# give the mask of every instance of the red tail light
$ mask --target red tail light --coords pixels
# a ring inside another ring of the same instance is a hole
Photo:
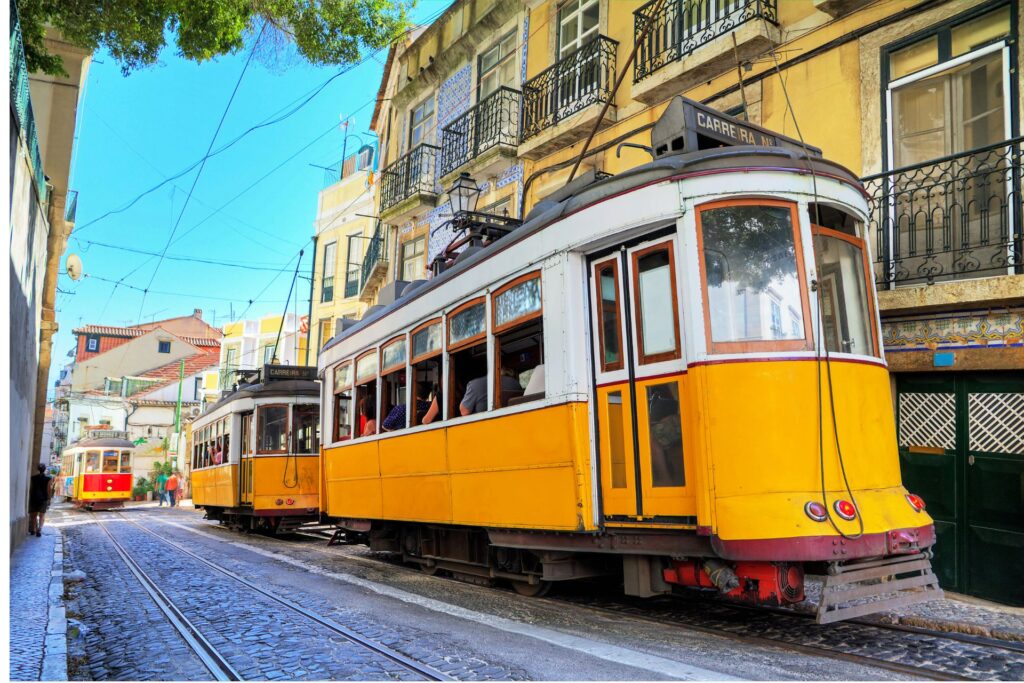
[[[853,520],[856,516],[856,507],[851,502],[844,500],[839,500],[834,503],[834,509],[841,518],[848,521]]]
[[[808,517],[817,522],[821,522],[827,520],[827,508],[821,503],[814,501],[810,501],[805,504],[804,511]]]
[[[924,500],[919,496],[915,494],[907,494],[906,497],[907,500],[915,510],[915,511],[920,512],[925,509],[926,506]]]
[[[291,498],[289,498],[286,500],[286,504],[289,505],[293,505],[295,501]]]

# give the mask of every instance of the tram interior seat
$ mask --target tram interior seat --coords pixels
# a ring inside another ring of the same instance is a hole
[[[543,379],[543,332],[542,323],[539,319],[515,328],[497,336],[498,356],[500,360],[499,375],[503,369],[517,379],[522,388],[517,391],[502,391],[498,407],[517,405],[544,398]],[[540,369],[539,378],[534,383],[534,377]]]

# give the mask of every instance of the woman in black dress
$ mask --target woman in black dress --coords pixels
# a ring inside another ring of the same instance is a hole
[[[44,522],[44,516],[49,504],[52,493],[52,485],[53,479],[45,474],[46,466],[41,463],[38,467],[38,473],[30,478],[30,485],[28,505],[29,517],[29,535],[41,536],[41,532]]]

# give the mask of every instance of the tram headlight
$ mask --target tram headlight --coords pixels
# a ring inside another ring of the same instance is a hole
[[[853,520],[856,516],[857,509],[851,502],[844,500],[839,500],[834,503],[834,509],[839,516],[843,519],[849,521]]]
[[[827,520],[827,508],[822,503],[815,501],[808,501],[803,508],[808,517],[817,522],[821,522]]]
[[[923,511],[926,507],[924,500],[919,496],[915,494],[907,494],[906,499],[915,510],[917,512]]]

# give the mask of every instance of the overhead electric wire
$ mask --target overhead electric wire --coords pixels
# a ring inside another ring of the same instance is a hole
[[[262,265],[254,265],[254,262],[227,261],[166,254],[164,259],[174,261],[191,262],[250,270],[271,271],[277,272],[283,269],[281,265],[266,263]],[[95,246],[155,257],[161,256],[159,252],[151,251],[101,242],[86,240],[81,241]]]
[[[243,296],[230,297],[214,296],[203,294],[195,294],[184,292],[148,290],[154,294],[194,298],[233,302],[244,302],[250,301]],[[143,288],[125,283],[121,281],[103,277],[92,274],[84,274],[84,278],[113,284],[117,287],[121,287],[141,292],[145,291]],[[284,300],[276,300],[272,303],[278,303]],[[279,272],[287,272],[287,268]],[[271,301],[266,301],[263,303],[271,303]]]

